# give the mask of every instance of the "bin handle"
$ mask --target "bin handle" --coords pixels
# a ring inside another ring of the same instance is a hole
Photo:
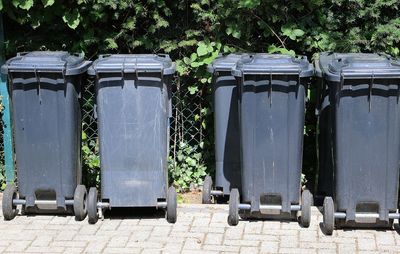
[[[256,70],[248,72],[244,71],[241,71],[242,81],[242,85],[244,85],[245,79],[245,75],[268,75],[269,79],[269,87],[268,96],[270,100],[270,107],[272,107],[272,90],[273,92],[272,85],[272,76],[275,75],[297,75],[298,77],[297,88],[299,87],[301,79],[300,75],[302,71],[300,68],[298,68],[296,73],[292,68],[290,71],[286,72],[276,72],[271,69],[269,69],[269,71],[262,70],[260,71],[256,69]],[[298,95],[298,89],[296,89],[296,99]]]
[[[25,55],[29,53],[30,52],[22,51],[24,52],[19,52],[17,53],[17,57],[20,57]]]
[[[341,71],[340,74],[340,81],[339,92],[337,95],[337,100],[339,105],[340,99],[340,92],[342,91],[344,84],[345,79],[359,79],[361,78],[368,79],[369,77],[370,81],[368,84],[368,93],[369,111],[371,111],[371,106],[372,90],[374,83],[375,79],[379,78],[380,79],[400,79],[400,72],[393,72],[388,75],[388,73],[382,72],[376,72],[372,71],[372,73],[361,72],[345,72]],[[397,103],[399,102],[400,90],[400,82],[398,82],[393,85],[397,85],[398,89],[397,96]],[[367,76],[370,76],[366,78],[363,78]]]

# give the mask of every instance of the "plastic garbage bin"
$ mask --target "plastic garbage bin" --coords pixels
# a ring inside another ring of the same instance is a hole
[[[398,206],[400,148],[400,106],[399,102],[400,86],[400,63],[389,56],[380,54],[354,54],[322,53],[315,63],[317,76],[322,80],[321,115],[327,114],[330,121],[326,123],[320,122],[320,124],[331,124],[331,142],[319,143],[324,149],[332,151],[333,164],[333,197],[325,197],[324,202],[323,227],[326,234],[332,234],[334,226],[392,226],[393,219],[399,219]]]
[[[216,162],[215,181],[215,187],[210,176],[206,176],[203,184],[202,199],[202,203],[206,204],[211,202],[213,195],[216,201],[221,203],[225,201],[229,194],[232,188],[240,188],[241,184],[240,163],[240,151],[239,124],[238,105],[237,86],[235,77],[231,73],[232,67],[242,58],[250,57],[248,54],[231,54],[224,56],[218,56],[208,67],[208,71],[213,74],[213,95],[215,138],[215,158]]]
[[[117,207],[154,207],[166,210],[168,222],[174,223],[176,219],[176,212],[177,204],[175,187],[170,187],[167,191],[168,181],[167,163],[169,139],[169,119],[171,115],[171,86],[172,76],[175,71],[175,65],[167,55],[159,55],[145,54],[143,55],[112,55],[100,56],[89,70],[88,74],[96,76],[96,94],[100,152],[101,182],[101,195],[98,201],[96,188],[90,188],[88,198],[88,211],[89,223],[96,223],[99,213],[103,209]]]
[[[312,195],[307,189],[301,193],[301,176],[303,141],[304,119],[306,91],[314,71],[312,66],[305,57],[293,57],[284,55],[266,54],[256,54],[248,59],[240,60],[231,73],[238,78],[239,96],[240,128],[242,169],[241,173],[242,185],[240,198],[238,189],[233,189],[230,194],[228,223],[235,226],[239,221],[239,211],[243,211],[246,217],[261,217],[294,215],[301,210],[301,223],[304,227],[308,227],[310,222],[310,212],[312,201]]]
[[[84,61],[83,55],[72,55],[66,52],[32,52],[18,55],[8,61],[2,67],[2,74],[8,74],[12,106],[12,114],[15,139],[15,154],[18,184],[18,191],[14,184],[8,184],[3,195],[3,213],[6,220],[13,219],[17,213],[16,205],[23,205],[23,211],[32,210],[45,212],[44,206],[54,211],[66,211],[67,206],[72,206],[77,220],[83,220],[86,216],[86,188],[81,183],[81,158],[80,154],[81,140],[81,126],[80,95],[85,73],[91,62]]]

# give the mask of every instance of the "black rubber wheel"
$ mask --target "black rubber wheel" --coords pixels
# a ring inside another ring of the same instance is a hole
[[[73,207],[76,221],[81,221],[85,219],[87,214],[87,191],[85,186],[83,185],[78,185],[75,190],[74,197],[74,203]]]
[[[4,220],[11,220],[15,218],[18,212],[16,205],[13,204],[13,199],[17,199],[18,195],[17,190],[14,184],[7,184],[7,185],[3,193],[2,205],[2,209],[4,218]]]
[[[230,195],[229,203],[229,207],[228,224],[231,226],[235,226],[238,224],[239,220],[239,208],[240,198],[238,189],[232,189]]]
[[[323,227],[326,235],[332,235],[334,229],[335,223],[334,212],[334,203],[332,198],[331,197],[327,197],[324,199],[323,210]]]
[[[208,175],[207,175],[204,180],[203,184],[202,197],[202,203],[205,204],[210,204],[211,202],[211,191],[213,182],[211,177]]]
[[[175,223],[177,219],[177,196],[175,188],[171,186],[168,190],[167,197],[167,206],[166,217],[168,222],[171,223]]]
[[[311,206],[313,201],[313,197],[309,190],[305,190],[302,192],[301,199],[301,219],[300,217],[301,226],[305,228],[308,228],[310,224],[311,218]]]
[[[89,192],[87,200],[87,206],[88,220],[89,224],[95,224],[98,220],[97,206],[98,198],[98,193],[96,188],[95,187],[91,187],[89,190]]]

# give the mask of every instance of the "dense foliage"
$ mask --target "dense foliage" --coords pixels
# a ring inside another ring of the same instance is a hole
[[[182,83],[186,84],[191,93],[200,93],[210,89],[210,76],[206,71],[206,67],[218,54],[236,51],[261,52],[277,52],[289,54],[305,54],[310,58],[318,51],[381,51],[395,55],[399,55],[400,27],[400,18],[398,14],[400,2],[396,0],[301,0],[297,1],[271,0],[201,0],[197,1],[127,0],[0,0],[0,6],[5,20],[6,50],[8,56],[12,56],[18,51],[25,51],[41,49],[57,50],[62,49],[78,52],[85,52],[88,58],[93,58],[100,53],[162,53],[169,53],[178,65],[178,72]],[[189,176],[185,175],[185,166],[172,174],[177,185],[187,187],[191,181],[200,182],[204,172],[196,173],[196,167],[201,171],[209,171],[212,166],[210,156],[192,151],[186,143],[181,153],[182,159],[195,172]],[[316,165],[315,150],[315,121],[311,91],[305,130],[305,152],[304,169],[308,182],[312,184]],[[212,117],[202,117],[204,128],[212,137]],[[205,150],[210,150],[211,138],[204,143]],[[207,105],[204,115],[210,115]],[[182,156],[189,156],[190,160],[185,160]],[[98,166],[96,161],[90,166]]]

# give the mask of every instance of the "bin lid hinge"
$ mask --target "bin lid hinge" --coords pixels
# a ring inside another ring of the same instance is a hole
[[[342,90],[344,86],[344,76],[343,71],[340,71],[340,78],[339,87],[338,91],[336,95],[337,104],[339,107],[340,103],[340,97]]]
[[[369,84],[368,91],[368,95],[369,109],[369,113],[371,110],[371,103],[372,89],[374,82],[374,80],[375,76],[373,70],[372,72],[371,79]]]
[[[66,73],[67,71],[67,61],[66,63],[65,61],[64,66],[62,70],[62,74],[64,83],[65,86],[67,83]]]
[[[125,63],[125,58],[123,58],[122,66],[121,71],[121,77],[122,81],[124,81],[124,77]]]
[[[160,73],[161,87],[160,86],[162,95],[163,93],[163,92],[164,88],[163,90],[164,84],[164,77],[163,72],[164,74],[164,69],[162,66],[160,69]]]
[[[270,103],[270,107],[272,107],[272,70],[270,70],[269,77],[269,95]]]
[[[37,94],[39,98],[39,102],[41,105],[41,91],[40,93],[41,87],[40,76],[38,71],[37,70],[36,66],[34,66],[34,73],[36,78],[37,84],[38,82]]]
[[[298,74],[298,81],[296,87],[296,92],[295,96],[297,100],[298,97],[298,94],[301,82],[301,78],[300,76],[302,71],[299,67]],[[308,99],[308,97],[305,98]]]

